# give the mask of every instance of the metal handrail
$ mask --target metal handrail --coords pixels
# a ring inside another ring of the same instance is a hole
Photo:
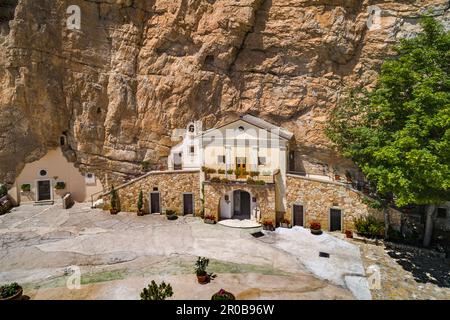
[[[95,193],[91,195],[91,209],[94,209],[94,196],[104,194],[106,193],[106,190],[102,190],[102,191]]]

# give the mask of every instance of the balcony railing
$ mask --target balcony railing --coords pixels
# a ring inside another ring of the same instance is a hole
[[[248,179],[252,179],[257,184],[261,184],[262,180],[266,184],[271,184],[275,183],[274,175],[257,175],[251,176],[250,174],[243,176],[238,177],[236,174],[220,173],[205,173],[205,177],[206,181],[218,182],[222,182],[239,183],[247,183]]]

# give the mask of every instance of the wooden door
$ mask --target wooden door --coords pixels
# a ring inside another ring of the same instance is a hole
[[[341,219],[342,215],[341,210],[337,209],[331,209],[330,212],[330,231],[340,231],[341,229]]]
[[[250,194],[247,192],[241,191],[240,194],[240,211],[241,217],[242,215],[244,219],[250,219],[251,217],[251,209]]]
[[[160,193],[158,192],[152,192],[150,198],[150,213],[153,214],[157,213],[161,213],[160,200]]]
[[[294,205],[293,208],[293,214],[294,222],[293,220],[294,226],[299,226],[304,227],[304,209],[302,205]]]
[[[51,200],[51,182],[48,180],[44,181],[38,181],[38,201],[46,201]]]
[[[194,214],[194,203],[193,194],[183,194],[183,215]]]
[[[235,175],[238,179],[240,178],[244,178],[246,177],[244,173],[246,172],[246,158],[238,158],[240,157],[236,158],[236,171],[240,173]]]

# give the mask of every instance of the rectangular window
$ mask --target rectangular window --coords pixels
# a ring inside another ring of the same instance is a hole
[[[447,209],[445,208],[438,208],[437,211],[437,218],[441,218],[443,219],[447,218]]]
[[[218,164],[225,164],[225,162],[226,160],[224,155],[219,155],[218,158]]]
[[[195,147],[193,146],[190,147],[190,152],[191,154],[195,154]]]
[[[258,165],[266,165],[266,157],[258,157]]]
[[[95,185],[96,183],[96,179],[94,174],[92,173],[87,173],[85,176],[85,183],[88,185]]]

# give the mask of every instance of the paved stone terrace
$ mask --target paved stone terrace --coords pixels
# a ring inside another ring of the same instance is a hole
[[[354,293],[344,284],[316,273],[315,268],[305,265],[310,256],[295,251],[289,252],[289,248],[284,245],[288,239],[281,234],[273,234],[255,238],[250,233],[261,229],[245,230],[205,224],[199,218],[183,217],[175,221],[169,221],[163,216],[150,216],[138,217],[134,214],[124,213],[115,216],[103,211],[90,209],[88,204],[78,204],[70,210],[64,210],[58,205],[47,207],[24,206],[14,209],[12,213],[0,217],[0,283],[16,281],[24,285],[26,295],[34,299],[139,299],[139,293],[151,280],[171,282],[175,292],[174,299],[210,299],[212,294],[222,288],[232,291],[240,299],[355,299]],[[205,286],[198,285],[192,269],[197,256],[205,256],[211,259],[209,271],[217,274],[217,278]],[[81,290],[70,290],[65,286],[69,276],[67,267],[75,265],[81,268]],[[361,268],[361,261],[358,249],[346,257]],[[309,242],[313,256],[318,255],[319,246],[313,251],[313,242]],[[293,233],[289,237],[303,241],[301,235]],[[346,272],[346,266],[342,264],[342,273]]]

